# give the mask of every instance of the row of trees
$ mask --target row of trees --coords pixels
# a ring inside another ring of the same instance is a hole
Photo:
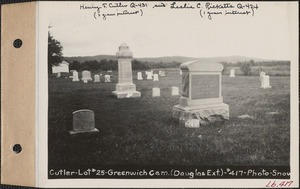
[[[112,70],[117,70],[118,68],[118,61],[116,60],[109,60],[103,59],[99,61],[95,60],[91,61],[86,61],[82,63],[81,63],[78,61],[74,61],[70,63],[70,70],[75,70],[79,71],[86,70],[105,70],[103,71]],[[147,62],[143,62],[135,59],[132,62],[132,69],[135,70],[142,70],[160,68],[174,68],[179,67],[181,63],[179,62],[161,63],[163,62],[157,63]]]

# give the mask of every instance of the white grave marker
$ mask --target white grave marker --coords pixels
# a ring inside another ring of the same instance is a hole
[[[61,77],[61,73],[59,72],[57,72],[57,74],[56,78],[60,78]]]
[[[72,81],[74,82],[79,81],[78,74],[79,73],[75,70],[74,72],[73,70],[73,76]]]
[[[147,80],[152,80],[152,77],[151,72],[147,72]]]
[[[92,81],[91,74],[91,72],[86,70],[85,70],[83,71],[82,72],[82,82],[83,80],[85,84],[86,83],[89,81]]]
[[[142,72],[137,72],[137,80],[143,80],[142,76]]]
[[[261,82],[261,87],[260,88],[266,89],[267,88],[271,88],[269,81],[269,77],[270,76],[266,75],[262,77]]]
[[[105,75],[105,82],[111,82],[110,75]]]
[[[98,75],[94,75],[94,80],[95,84],[96,82],[100,82],[100,76]]]
[[[153,88],[152,91],[152,97],[159,97],[160,95],[160,88]]]
[[[154,75],[153,80],[154,81],[159,81],[158,74],[154,74],[153,77]]]
[[[171,93],[171,95],[174,96],[180,95],[179,92],[179,88],[177,87],[172,87],[171,90],[172,88]]]
[[[230,71],[230,76],[228,77],[235,77],[235,71],[236,70],[232,69]]]

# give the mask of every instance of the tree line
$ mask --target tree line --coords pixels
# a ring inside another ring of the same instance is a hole
[[[92,71],[101,70],[105,71],[110,70],[118,70],[118,61],[116,60],[109,60],[103,59],[99,61],[95,60],[91,61],[86,61],[82,63],[78,62],[80,61],[76,61],[70,62],[69,66],[70,70],[75,70],[79,71],[88,70]],[[179,67],[181,63],[173,61],[173,62],[166,63],[158,62],[160,63],[149,62],[145,62],[134,59],[132,61],[132,70],[143,70],[159,68],[177,68]]]

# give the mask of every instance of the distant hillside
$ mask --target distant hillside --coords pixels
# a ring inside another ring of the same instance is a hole
[[[251,59],[255,61],[266,61],[266,60],[259,58],[252,57],[238,56],[217,57],[198,58],[179,56],[167,56],[165,57],[158,57],[152,58],[148,57],[144,58],[132,58],[140,61],[145,62],[158,63],[163,62],[161,63],[179,62],[181,63],[195,60],[210,61],[223,62],[234,63],[241,62],[250,61]],[[117,60],[115,56],[116,55],[98,55],[94,56],[89,56],[69,57],[65,57],[66,60],[70,62],[77,61],[81,63],[85,62],[86,61],[91,61],[95,60],[99,61],[103,59],[110,60]]]

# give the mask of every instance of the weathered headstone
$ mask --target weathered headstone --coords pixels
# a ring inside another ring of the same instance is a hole
[[[73,78],[73,72],[76,70],[70,70],[69,74],[70,72],[69,78]]]
[[[110,75],[106,75],[104,76],[105,78],[105,82],[111,82],[111,80]]]
[[[180,75],[182,75],[182,70],[180,68],[180,72],[179,70]]]
[[[100,76],[98,75],[94,75],[94,82],[100,82]]]
[[[152,76],[151,72],[147,72],[147,80],[152,80]]]
[[[171,87],[171,95],[174,96],[180,95],[179,92],[179,88],[177,87]]]
[[[91,74],[91,72],[86,70],[85,70],[83,71],[82,72],[82,82],[83,80],[85,84],[86,83],[89,81],[92,81]]]
[[[261,81],[263,76],[267,75],[266,74],[266,73],[262,71],[260,72],[260,76],[259,80]]]
[[[159,74],[160,77],[162,72],[163,71],[159,71],[158,75]]]
[[[57,72],[57,74],[56,78],[60,78],[61,77],[61,73],[59,72]]]
[[[130,51],[128,46],[124,43],[119,47],[119,51],[115,54],[118,60],[118,84],[116,84],[116,91],[113,91],[113,95],[114,95],[118,98],[128,98],[141,97],[141,93],[137,91],[136,90],[136,86],[133,82],[132,75],[132,64],[131,59],[133,55],[134,54]]]
[[[75,81],[79,81],[78,73],[75,69],[73,72],[73,76],[72,81],[75,82]]]
[[[73,130],[69,131],[69,132],[71,135],[81,133],[99,132],[98,129],[95,128],[95,120],[94,113],[92,110],[82,109],[84,110],[80,110],[73,112]]]
[[[152,88],[152,97],[159,97],[160,95],[160,88]]]
[[[161,71],[161,75],[159,76],[165,77],[165,71]]]
[[[236,70],[232,69],[230,71],[230,76],[228,77],[235,77],[235,71]]]
[[[193,119],[198,119],[201,124],[206,124],[211,122],[229,120],[229,106],[223,103],[223,99],[221,93],[221,79],[222,75],[223,65],[215,62],[209,62],[193,61],[181,64],[180,68],[183,72],[182,79],[182,89],[181,96],[179,101],[179,105],[173,106],[173,117],[178,119],[184,117],[190,117]]]
[[[142,73],[143,72],[137,72],[137,80],[143,80]]]
[[[159,81],[158,74],[153,74],[153,81]]]
[[[266,75],[262,77],[261,82],[261,87],[259,88],[265,88],[263,89],[271,88],[269,80],[269,77],[270,76]]]

